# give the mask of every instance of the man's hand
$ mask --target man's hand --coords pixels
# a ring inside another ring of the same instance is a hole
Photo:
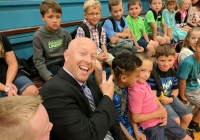
[[[113,99],[114,91],[113,74],[112,76],[111,74],[109,78],[106,82],[106,74],[104,70],[102,73],[102,80],[101,89],[103,93],[103,95],[107,95],[108,96],[112,99]]]

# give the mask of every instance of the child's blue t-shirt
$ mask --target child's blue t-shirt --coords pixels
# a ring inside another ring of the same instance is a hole
[[[114,36],[116,32],[121,32],[126,28],[128,28],[128,24],[125,18],[126,17],[122,17],[125,23],[125,27],[123,27],[125,28],[121,27],[120,22],[119,20],[114,20],[116,24],[116,31],[114,31],[112,22],[108,19],[104,22],[103,27],[105,29],[107,38],[109,38],[109,39]]]
[[[179,78],[187,79],[186,80],[186,89],[189,90],[197,90],[199,88],[199,84],[198,79],[200,72],[200,62],[199,62],[195,59],[193,55],[191,55],[187,57],[183,60],[181,62],[179,65],[177,73]]]

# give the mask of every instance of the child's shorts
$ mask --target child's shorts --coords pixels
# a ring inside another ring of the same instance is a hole
[[[172,119],[168,117],[167,119],[167,123],[166,126],[160,126],[160,124],[159,124],[156,126],[151,127],[144,130],[145,135],[146,135],[152,140],[165,140],[165,136],[166,136],[171,139],[176,140],[180,140],[184,138],[187,134],[185,130],[173,120]]]
[[[139,45],[140,46],[141,46],[144,48],[145,52],[148,44],[148,43],[142,36],[137,42]]]
[[[185,95],[188,100],[194,105],[197,107],[200,107],[200,88],[196,89],[198,90],[187,90],[186,88],[185,93]]]
[[[190,112],[184,104],[177,98],[175,98],[174,102],[170,104],[163,104],[163,105],[166,109],[168,114],[171,119],[178,118],[179,118],[188,114],[190,114]]]
[[[161,32],[157,32],[157,36],[165,37],[163,36],[165,35]],[[149,40],[153,40],[153,35],[152,34],[148,34]]]
[[[21,95],[24,90],[30,85],[34,85],[34,84],[30,79],[25,76],[20,76],[16,78],[13,82],[13,84],[17,87],[18,91],[18,95]],[[3,97],[7,96],[2,92],[0,90],[0,98]]]

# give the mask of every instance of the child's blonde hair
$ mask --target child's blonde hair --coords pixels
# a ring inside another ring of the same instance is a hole
[[[60,4],[53,0],[47,0],[43,1],[40,5],[40,14],[43,16],[47,13],[50,8],[52,11],[53,12],[60,13],[62,16],[62,10],[60,5],[58,5]]]
[[[3,140],[31,140],[35,139],[36,135],[35,130],[32,128],[31,127],[30,122],[35,113],[39,107],[42,101],[40,96],[16,96],[12,97],[5,97],[0,99],[0,138]]]
[[[195,28],[191,28],[187,34],[184,40],[183,45],[182,47],[187,48],[191,47],[189,45],[189,38],[194,31],[199,31],[200,33],[200,27],[193,27]]]
[[[84,12],[86,13],[90,7],[92,7],[96,9],[97,8],[99,8],[101,12],[102,9],[101,4],[98,0],[87,0],[84,4]]]
[[[185,1],[189,1],[187,0],[181,0],[179,5],[178,9],[181,10],[182,6]],[[191,7],[191,4],[190,5]]]
[[[122,3],[123,5],[122,0],[109,0],[108,5],[110,11],[111,11],[111,7],[114,6],[116,6]]]
[[[1,36],[0,34],[0,58],[4,58],[5,56],[5,50],[3,44],[2,34]]]
[[[133,54],[135,55],[139,58],[140,58],[141,61],[145,60],[149,60],[153,62],[153,59],[145,53],[137,52]]]

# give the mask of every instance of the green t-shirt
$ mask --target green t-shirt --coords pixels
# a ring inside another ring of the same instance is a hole
[[[147,34],[152,34],[152,29],[150,25],[151,22],[156,22],[157,29],[158,28],[160,28],[161,27],[161,23],[162,23],[164,23],[165,22],[163,16],[162,17],[161,22],[160,24],[160,22],[156,20],[157,21],[155,21],[153,13],[150,9],[145,16],[144,23],[144,24]],[[158,17],[159,19],[159,16]]]
[[[146,32],[143,19],[142,19],[139,15],[137,20],[133,18],[132,18],[129,14],[126,18],[127,21],[130,29],[131,31],[135,36],[137,41],[141,38],[142,34],[142,33]]]

